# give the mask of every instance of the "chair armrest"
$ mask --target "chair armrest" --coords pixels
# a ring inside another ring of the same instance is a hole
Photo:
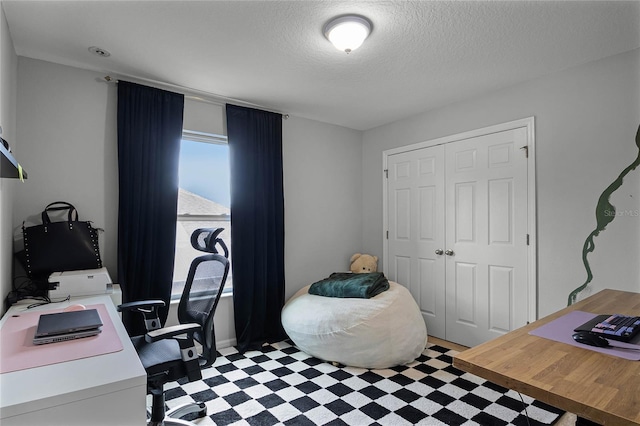
[[[147,331],[155,330],[161,328],[161,324],[158,313],[158,309],[165,306],[165,302],[161,300],[144,300],[142,301],[128,302],[120,305],[116,308],[119,312],[128,311],[134,311],[142,314],[144,318],[145,327]]]
[[[161,300],[142,300],[144,301],[139,301],[124,303],[117,306],[117,310],[120,312],[125,311],[135,310],[139,311],[156,308],[157,307],[165,307],[165,302]]]
[[[195,323],[189,324],[181,324],[173,326],[161,328],[156,330],[150,331],[145,335],[145,339],[148,343],[152,343],[161,340],[185,334],[192,336],[194,332],[200,330],[200,325]]]
[[[194,343],[193,335],[195,331],[201,330],[200,324],[195,323],[189,324],[182,324],[174,326],[166,327],[148,332],[145,336],[145,342],[150,343],[169,338],[173,338],[178,342],[181,354],[182,361],[184,362],[188,380],[191,381],[202,379],[199,360],[199,356]]]

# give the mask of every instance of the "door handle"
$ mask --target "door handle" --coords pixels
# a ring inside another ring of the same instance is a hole
[[[450,256],[454,255],[454,254],[453,250],[449,250],[451,249],[445,251],[445,253],[446,255]]]
[[[444,253],[442,249],[436,249],[435,252],[435,254],[440,255],[442,255]]]

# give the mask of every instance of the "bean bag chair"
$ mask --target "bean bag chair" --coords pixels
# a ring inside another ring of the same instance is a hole
[[[389,281],[389,289],[371,298],[345,298],[321,296],[307,293],[310,286],[303,287],[284,305],[281,317],[284,329],[290,338],[299,349],[311,355],[328,362],[336,362],[344,365],[372,369],[381,369],[410,363],[422,353],[427,342],[427,330],[418,306],[409,291],[400,284]]]

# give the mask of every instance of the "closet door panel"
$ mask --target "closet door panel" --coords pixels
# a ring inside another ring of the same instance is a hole
[[[447,300],[446,339],[461,344],[473,346],[496,337],[525,324],[527,319],[528,263],[527,236],[527,160],[524,152],[518,149],[527,143],[525,128],[520,128],[467,139],[447,144],[445,156],[446,184],[446,247],[450,254],[447,258],[446,275]]]
[[[444,149],[441,145],[402,153],[389,156],[387,163],[388,173],[387,188],[388,210],[388,251],[390,271],[386,271],[388,278],[401,284],[408,288],[419,306],[426,324],[429,335],[445,339],[445,303],[444,256],[436,254],[437,250],[443,249],[444,239]]]

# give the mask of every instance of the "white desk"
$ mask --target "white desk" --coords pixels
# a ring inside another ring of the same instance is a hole
[[[122,351],[40,367],[0,374],[0,423],[4,426],[24,426],[45,425],[49,426],[124,425],[141,426],[146,423],[146,374],[109,295],[100,295],[73,299],[72,301],[30,309],[42,311],[63,308],[71,304],[104,304],[123,345]],[[9,316],[24,311],[25,305],[14,305],[0,321],[0,328]]]

